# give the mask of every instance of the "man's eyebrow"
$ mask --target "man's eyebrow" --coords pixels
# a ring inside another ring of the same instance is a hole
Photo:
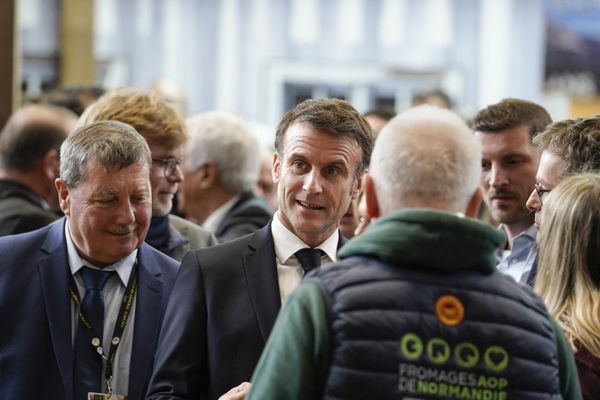
[[[335,167],[340,167],[346,169],[348,168],[347,163],[343,160],[336,160],[326,164],[326,167],[334,166]]]
[[[118,193],[118,190],[117,190],[113,188],[101,187],[99,188],[98,188],[91,194],[96,195],[113,195]]]
[[[532,157],[528,154],[524,152],[513,151],[502,155],[502,158],[521,157],[526,158],[530,158]]]

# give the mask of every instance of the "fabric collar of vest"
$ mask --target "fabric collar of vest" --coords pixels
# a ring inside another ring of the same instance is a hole
[[[422,266],[432,270],[449,272],[466,269],[474,269],[489,274],[496,270],[497,260],[494,254],[495,249],[507,242],[503,232],[476,220],[447,213],[423,209],[412,209],[394,212],[375,221],[360,235],[346,243],[339,251],[339,259],[354,256],[371,256],[393,264]]]

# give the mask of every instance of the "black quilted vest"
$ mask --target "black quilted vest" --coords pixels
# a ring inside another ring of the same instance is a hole
[[[332,359],[323,397],[329,399],[466,399],[498,400],[561,399],[557,350],[554,332],[547,312],[540,299],[528,288],[517,287],[509,278],[498,273],[487,275],[467,270],[451,274],[435,273],[406,266],[402,268],[363,257],[351,257],[334,266],[322,269],[314,274],[327,295],[330,308],[330,327],[332,335]]]

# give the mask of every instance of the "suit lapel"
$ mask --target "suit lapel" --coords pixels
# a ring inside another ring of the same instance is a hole
[[[252,237],[248,245],[249,251],[243,255],[243,265],[249,294],[258,322],[259,328],[264,340],[266,341],[270,333],[275,321],[281,305],[274,244],[271,229],[271,222],[269,224],[257,231]],[[338,251],[347,241],[340,232],[338,244]]]
[[[157,262],[145,243],[139,250],[137,271],[138,281],[138,287],[136,295],[136,304],[134,333],[130,365],[129,380],[129,399],[135,399],[142,398],[146,378],[150,373],[154,348],[158,333],[158,326],[161,321],[161,306],[163,299],[163,282],[161,278],[161,272]]]
[[[41,250],[47,252],[48,256],[40,261],[38,265],[43,298],[47,314],[51,338],[67,400],[72,399],[73,389],[73,368],[72,325],[71,304],[68,290],[70,270],[68,265],[67,250],[64,235],[64,219],[60,222],[52,224]]]
[[[337,251],[339,251],[343,245],[347,243],[348,241],[348,239],[343,236],[341,232],[341,231],[338,230],[339,234],[338,244],[337,247]]]
[[[254,234],[249,245],[249,251],[243,255],[243,264],[249,295],[256,314],[260,331],[265,342],[269,335],[281,305],[277,273],[275,249],[271,232],[271,224],[269,223]]]

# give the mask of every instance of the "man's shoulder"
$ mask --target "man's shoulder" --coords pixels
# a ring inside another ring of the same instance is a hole
[[[442,272],[437,269],[427,268],[410,263],[402,264],[395,264],[383,261],[373,255],[354,255],[342,259],[310,272],[305,279],[312,278],[316,280],[326,280],[339,283],[348,280],[360,279],[373,280],[385,280],[392,276],[396,279],[418,282],[426,285],[435,282],[449,282],[448,287],[466,288],[477,287],[487,287],[499,293],[506,293],[515,298],[519,298],[527,302],[539,303],[539,298],[530,287],[516,283],[512,278],[496,270],[488,274],[482,274],[478,269],[462,269],[452,273]]]
[[[240,198],[236,204],[227,212],[218,226],[215,233],[220,242],[225,242],[230,241],[257,230],[267,225],[273,216],[273,212],[262,198],[259,198],[251,193],[244,193]]]
[[[169,214],[169,220],[170,224],[175,227],[178,231],[187,230],[197,232],[210,234],[210,231],[197,224],[187,220],[186,219],[173,214]]]
[[[243,193],[238,201],[229,211],[225,219],[234,217],[238,218],[242,216],[248,216],[263,217],[268,221],[272,216],[273,212],[268,205],[265,200],[251,193]]]
[[[169,215],[169,221],[172,227],[189,241],[192,249],[210,246],[217,244],[215,236],[207,229],[197,224],[175,215]]]
[[[180,263],[174,259],[168,256],[144,242],[140,248],[140,252],[141,264],[143,268],[147,268],[152,272],[160,272],[161,274],[173,279],[179,269]]]
[[[56,222],[48,226],[29,232],[4,236],[0,237],[0,253],[3,257],[0,261],[0,270],[4,272],[13,270],[20,275],[25,275],[25,269],[32,267],[36,267],[41,260],[47,257],[54,248],[64,242],[55,230],[49,239],[49,234],[53,229],[58,229],[62,226],[62,222]]]
[[[9,235],[0,237],[0,248],[3,247],[15,248],[25,246],[31,246],[37,242],[40,246],[44,243],[50,231],[57,229],[56,225],[62,225],[62,221],[54,221],[54,222],[41,228],[27,232]]]
[[[18,230],[18,226],[30,227],[28,230],[36,229],[44,226],[54,221],[59,218],[57,215],[44,209],[40,205],[21,197],[9,197],[0,199],[0,223],[2,226],[11,225],[15,225],[17,229],[16,234],[25,230]]]
[[[193,257],[203,268],[216,268],[223,269],[229,266],[241,263],[243,258],[246,254],[253,253],[264,246],[270,246],[274,250],[272,235],[270,229],[270,224],[254,232],[233,240],[210,247],[198,249],[189,253],[187,257]]]
[[[250,250],[261,244],[264,239],[261,234],[262,229],[227,242],[221,243],[212,247],[195,250],[194,253],[200,256],[219,254],[224,254],[233,256],[237,256]],[[268,235],[270,235],[269,231]]]

